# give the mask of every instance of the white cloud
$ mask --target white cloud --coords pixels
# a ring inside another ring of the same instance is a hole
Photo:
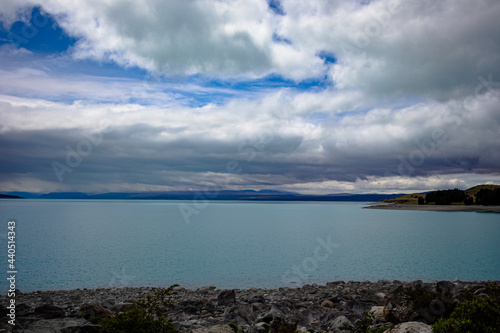
[[[32,55],[32,52],[22,47],[14,47],[13,45],[9,44],[5,44],[0,46],[0,57],[4,58],[7,57],[22,57],[30,55]]]
[[[70,2],[48,1],[41,4],[45,10],[55,16],[60,26],[72,36],[79,38],[73,53],[75,57],[101,60],[110,59],[123,66],[137,66],[152,71],[157,71],[172,74],[194,74],[199,73],[224,77],[235,76],[259,77],[274,72],[276,68],[282,68],[288,72],[288,76],[300,79],[311,76],[310,69],[317,73],[321,66],[321,61],[304,57],[301,51],[289,46],[274,43],[272,39],[277,22],[265,0],[250,1],[216,1],[176,0],[169,1],[153,0],[128,2],[115,0],[101,1],[80,0]]]
[[[29,22],[30,15],[31,11],[31,7],[37,4],[38,1],[34,0],[25,0],[21,1],[15,0],[4,0],[0,2],[0,20],[4,26],[10,27],[10,25],[17,21]]]
[[[476,184],[470,185],[466,180],[470,179],[471,175],[466,174],[462,174],[457,177],[457,175],[449,176],[407,177],[396,176],[392,177],[371,177],[367,179],[358,179],[354,182],[338,181],[328,181],[287,185],[284,188],[291,191],[295,191],[306,194],[326,194],[351,192],[362,193],[414,193],[423,192],[435,189],[444,189],[457,188],[466,189]],[[500,177],[495,177],[496,181],[500,183]]]
[[[161,104],[167,106],[179,105],[186,101],[183,97],[178,95],[166,86],[160,86],[153,82],[125,79],[77,74],[59,74],[49,73],[41,69],[36,69],[28,67],[20,67],[8,70],[0,69],[0,75],[4,79],[0,83],[0,91],[5,94],[59,101],[84,101],[118,103],[127,103],[132,100],[150,104]]]
[[[497,32],[500,27],[497,18],[500,13],[500,2],[492,0],[470,1],[466,0],[420,1],[375,1],[363,6],[349,1],[327,1],[319,0],[304,2],[296,0],[284,0],[286,14],[280,27],[280,32],[294,43],[310,50],[332,52],[339,61],[331,67],[330,76],[339,88],[356,88],[371,94],[396,96],[400,94],[429,96],[445,100],[472,90],[476,83],[475,78],[479,75],[487,75],[491,73],[496,77],[500,77],[500,44]]]
[[[70,35],[79,39],[73,50],[74,57],[114,61],[123,66],[134,66],[170,74],[204,74],[219,77],[261,77],[273,72],[296,80],[321,77],[327,69],[318,55],[322,52],[329,52],[337,58],[337,63],[329,65],[329,73],[337,88],[357,89],[370,94],[397,96],[401,94],[429,96],[443,100],[458,96],[473,89],[477,75],[492,75],[500,78],[500,44],[498,35],[500,4],[497,0],[481,0],[472,2],[468,0],[416,1],[386,0],[362,4],[352,1],[313,0],[305,2],[297,0],[283,0],[284,16],[273,14],[265,0],[247,1],[148,0],[130,1],[109,0],[103,1],[82,0],[72,1],[49,0],[39,3],[42,8],[54,16],[60,26]],[[5,1],[0,9],[6,23],[12,23],[13,17],[19,18],[23,8],[27,12],[35,0]],[[273,34],[292,42],[286,43],[273,40]]]

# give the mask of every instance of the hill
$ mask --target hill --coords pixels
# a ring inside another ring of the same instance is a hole
[[[485,184],[483,185],[478,185],[470,188],[464,191],[456,189],[454,190],[440,190],[423,193],[403,195],[393,199],[383,200],[383,203],[407,205],[419,205],[419,197],[422,205],[425,201],[425,204],[442,204],[436,200],[435,197],[451,196],[453,194],[455,197],[458,193],[460,197],[464,196],[459,200],[451,200],[444,204],[461,205],[476,203],[477,195],[480,191],[491,191],[500,190],[500,185],[493,185]],[[469,201],[464,201],[467,197]]]
[[[475,201],[475,199],[478,192],[483,189],[491,190],[500,189],[500,185],[478,185],[465,190],[465,193],[469,196],[473,197]]]

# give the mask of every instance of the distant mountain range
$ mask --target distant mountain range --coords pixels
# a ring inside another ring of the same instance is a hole
[[[403,194],[356,194],[344,193],[321,195],[308,195],[292,192],[269,190],[250,190],[234,191],[224,190],[210,193],[187,191],[157,192],[131,193],[112,193],[90,194],[79,192],[56,192],[45,194],[38,194],[26,192],[9,192],[2,196],[5,198],[15,198],[15,197],[46,199],[90,199],[95,200],[99,199],[140,200],[235,200],[258,201],[339,201],[362,202],[370,202],[391,199],[401,196]]]

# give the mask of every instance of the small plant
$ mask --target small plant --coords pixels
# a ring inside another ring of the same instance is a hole
[[[500,305],[492,300],[490,297],[474,297],[472,300],[464,302],[457,306],[448,319],[442,318],[432,325],[433,333],[500,333]]]
[[[388,330],[390,328],[388,327],[380,327],[382,328],[372,329],[367,332],[369,333],[382,333]]]
[[[374,318],[374,314],[373,310],[368,312],[367,311],[364,317],[359,323],[357,327],[353,329],[353,332],[360,333],[381,333],[388,329],[388,327],[383,327],[374,329],[370,328],[373,322]]]
[[[367,311],[363,319],[362,318],[355,332],[366,333],[370,332],[369,331],[369,327],[373,322],[374,318],[374,314],[373,311],[369,311],[368,313]]]
[[[227,325],[230,326],[234,333],[243,333],[243,330],[240,329],[237,323],[233,322],[231,322]]]
[[[492,300],[498,304],[500,304],[500,286],[495,282],[490,282],[492,283],[487,283],[487,289],[486,293],[492,298]]]
[[[176,333],[178,332],[168,317],[168,313],[166,309],[173,304],[172,302],[175,295],[175,288],[179,285],[173,285],[167,288],[153,288],[153,294],[138,300],[130,307],[111,318],[102,319],[100,323],[103,327],[101,332],[106,333],[167,333]]]

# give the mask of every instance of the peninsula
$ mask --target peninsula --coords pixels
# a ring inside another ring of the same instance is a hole
[[[500,213],[500,185],[478,185],[463,191],[458,189],[442,190],[434,191],[426,193],[404,195],[396,198],[383,200],[363,208],[376,209],[407,210],[438,211],[457,211],[480,212],[487,212]]]

